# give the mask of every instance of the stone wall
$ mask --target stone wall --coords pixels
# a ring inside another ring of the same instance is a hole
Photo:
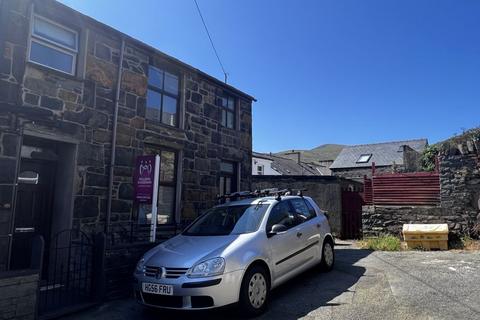
[[[304,195],[312,197],[321,209],[328,212],[329,216],[330,225],[333,233],[338,236],[341,234],[342,224],[342,189],[346,190],[350,188],[352,190],[358,190],[362,186],[357,182],[343,179],[331,176],[268,176],[264,175],[262,176],[253,176],[252,181],[252,190],[259,190],[269,188],[290,189],[308,189],[304,193]]]
[[[24,320],[36,318],[36,304],[38,284],[38,273],[31,271],[17,271],[13,272],[0,272],[0,319],[8,320],[12,319],[24,319]]]
[[[106,290],[108,294],[106,298],[109,300],[127,297],[131,294],[133,277],[133,271],[137,263],[146,251],[152,248],[156,244],[149,243],[145,243],[141,244],[131,244],[113,247],[108,250],[106,257],[105,275],[106,279]]]
[[[13,201],[15,176],[17,161],[18,147],[20,140],[17,131],[11,128],[11,125],[14,120],[10,108],[20,100],[19,89],[21,85],[25,63],[26,47],[27,43],[24,35],[27,30],[26,26],[27,6],[20,1],[16,2],[11,2],[1,1],[0,6],[0,50],[0,271],[5,270],[10,237],[9,238],[11,221],[13,213]]]
[[[363,234],[367,236],[389,233],[400,235],[403,223],[448,223],[450,232],[458,236],[465,235],[476,237],[480,236],[480,210],[479,206],[480,196],[480,163],[478,155],[471,153],[464,154],[441,154],[440,159],[440,190],[441,201],[438,207],[415,206],[363,206]]]
[[[366,168],[351,168],[333,169],[332,172],[333,175],[347,179],[351,179],[363,183],[364,175],[371,179],[372,175],[372,167]],[[383,167],[376,167],[375,169],[376,173],[390,173],[394,172],[393,166],[385,166]],[[403,166],[399,166],[397,165],[395,170],[403,170]]]
[[[362,216],[363,236],[376,236],[384,234],[391,234],[399,236],[401,235],[403,224],[417,224],[415,223],[428,224],[447,223],[449,227],[450,232],[456,234],[465,234],[468,230],[471,221],[469,216],[455,213],[449,209],[440,207],[402,206],[363,206]]]
[[[462,233],[480,236],[480,157],[476,154],[453,155],[442,155],[440,158],[441,207],[449,210],[452,214],[463,218],[468,221],[462,229]]]

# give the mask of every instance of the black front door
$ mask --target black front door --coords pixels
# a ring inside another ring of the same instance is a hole
[[[56,164],[55,162],[39,160],[22,159],[19,173],[15,212],[14,230],[11,257],[10,269],[22,269],[30,267],[32,240],[35,235],[42,235],[45,241],[45,248],[49,247],[54,187]],[[44,257],[44,261],[48,261],[48,257]]]

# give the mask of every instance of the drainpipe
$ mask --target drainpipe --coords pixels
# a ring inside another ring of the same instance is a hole
[[[117,76],[116,89],[113,124],[112,135],[112,142],[109,172],[108,196],[107,201],[107,209],[104,229],[106,234],[108,234],[110,226],[111,213],[112,207],[112,197],[113,185],[114,169],[115,161],[116,145],[117,131],[118,113],[119,103],[121,84],[121,80],[123,68],[123,62],[125,46],[125,40],[122,36],[121,48],[118,72]]]

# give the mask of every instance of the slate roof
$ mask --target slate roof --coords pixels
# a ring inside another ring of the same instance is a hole
[[[271,155],[265,153],[261,153],[253,151],[252,153],[252,157],[265,159],[270,160],[274,161],[273,160]]]
[[[412,140],[390,142],[371,144],[348,146],[343,149],[330,167],[330,169],[353,168],[371,167],[373,162],[375,162],[376,166],[391,166],[394,162],[399,165],[403,165],[403,157],[402,146],[407,145],[418,152],[422,152],[428,144],[427,139],[418,139]],[[372,155],[368,162],[364,163],[356,163],[361,155],[368,155],[368,153]]]
[[[273,161],[271,165],[273,169],[283,175],[298,175],[296,176],[305,175],[322,175],[323,171],[321,167],[320,170],[317,170],[317,166],[313,164],[309,164],[301,162],[300,164],[295,161],[291,159],[280,157],[276,155],[260,153],[256,152],[252,152],[252,156],[265,159]]]

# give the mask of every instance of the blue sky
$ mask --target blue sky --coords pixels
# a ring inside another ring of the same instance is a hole
[[[253,105],[253,150],[265,152],[292,149],[309,149],[324,143],[357,144],[428,137],[431,143],[445,139],[465,129],[480,125],[480,0],[320,0],[302,1],[246,0],[236,1],[214,0],[197,0],[229,76],[229,83],[259,100]],[[223,74],[211,48],[197,12],[193,0],[136,0],[132,6],[132,0],[61,0],[66,4],[94,18],[155,47],[222,80]]]

